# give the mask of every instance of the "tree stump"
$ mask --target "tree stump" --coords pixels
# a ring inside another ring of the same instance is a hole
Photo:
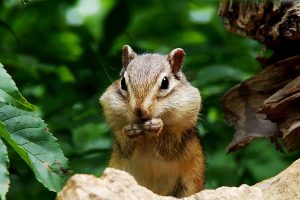
[[[255,1],[245,1],[221,0],[219,15],[223,17],[225,22],[225,26],[229,31],[255,39],[264,44],[269,49],[273,51],[273,55],[269,58],[257,58],[264,68],[262,72],[232,88],[224,97],[222,103],[225,116],[227,122],[236,128],[236,132],[233,139],[227,148],[229,152],[236,150],[251,142],[253,139],[262,137],[271,138],[273,141],[282,140],[288,151],[293,151],[300,148],[300,0],[281,0],[271,1],[267,0]]]

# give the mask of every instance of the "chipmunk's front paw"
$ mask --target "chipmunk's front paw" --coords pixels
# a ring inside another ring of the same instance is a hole
[[[124,134],[128,136],[130,138],[136,137],[141,135],[143,134],[143,130],[141,126],[139,125],[141,124],[137,124],[133,123],[131,124],[130,124],[124,127],[123,130]]]
[[[143,124],[143,127],[145,131],[145,133],[154,133],[159,134],[161,131],[163,127],[163,121],[159,118],[153,118],[147,121]]]
[[[163,121],[159,118],[153,118],[141,124],[137,123],[132,123],[124,127],[123,130],[124,134],[128,136],[130,138],[137,138],[138,136],[152,134],[156,134],[158,135],[161,131],[163,127]]]

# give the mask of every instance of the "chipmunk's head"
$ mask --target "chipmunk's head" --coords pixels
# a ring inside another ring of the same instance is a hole
[[[199,91],[188,83],[181,69],[185,53],[183,49],[177,48],[173,50],[166,56],[155,54],[145,53],[147,54],[138,55],[132,50],[130,46],[126,45],[123,48],[122,61],[123,67],[121,74],[121,79],[117,81],[111,86],[114,89],[108,89],[103,95],[100,100],[105,112],[107,119],[113,112],[127,122],[146,121],[154,117],[163,119],[164,125],[178,123],[178,120],[184,120],[191,119],[195,124],[200,107],[201,100]]]

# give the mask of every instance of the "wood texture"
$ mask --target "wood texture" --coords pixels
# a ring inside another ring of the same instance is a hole
[[[230,152],[246,145],[254,139],[263,137],[270,138],[276,143],[277,140],[282,140],[284,144],[289,151],[293,151],[300,148],[300,42],[300,1],[283,0],[269,1],[265,0],[255,1],[245,1],[221,0],[219,14],[224,18],[225,26],[229,31],[255,39],[263,43],[268,48],[273,50],[273,55],[269,58],[258,58],[264,68],[260,73],[236,86],[229,91],[224,97],[222,102],[226,120],[237,129],[233,139],[228,147],[228,151]]]
[[[300,35],[300,0],[276,0],[272,1],[268,0],[241,1],[233,0],[221,0],[219,15],[224,18],[225,27],[230,31],[255,39],[267,45],[267,47],[276,50],[285,47],[289,48],[294,47],[298,50]]]

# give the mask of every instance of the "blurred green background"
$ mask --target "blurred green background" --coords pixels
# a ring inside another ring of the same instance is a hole
[[[262,46],[253,40],[231,34],[225,30],[222,21],[217,14],[219,0],[163,0],[55,0],[40,0],[36,1],[6,0],[0,2],[0,61],[13,78],[21,92],[30,102],[38,106],[40,115],[48,124],[51,131],[57,138],[65,154],[70,159],[70,168],[76,173],[87,173],[100,175],[107,164],[110,154],[112,137],[104,120],[99,102],[99,97],[114,79],[118,79],[121,68],[121,47],[128,43],[137,53],[152,52],[169,53],[173,48],[182,47],[187,53],[183,69],[191,83],[202,91],[203,107],[198,126],[201,132],[207,159],[206,188],[213,188],[224,185],[235,186],[243,183],[251,184],[274,175],[286,167],[300,154],[279,153],[268,140],[258,140],[237,152],[228,155],[225,150],[235,131],[226,125],[220,107],[221,98],[231,87],[260,71],[261,68],[254,58],[262,52]],[[7,199],[55,199],[55,193],[49,192],[36,180],[28,167],[13,151],[9,151],[10,155],[10,172],[11,186]]]

